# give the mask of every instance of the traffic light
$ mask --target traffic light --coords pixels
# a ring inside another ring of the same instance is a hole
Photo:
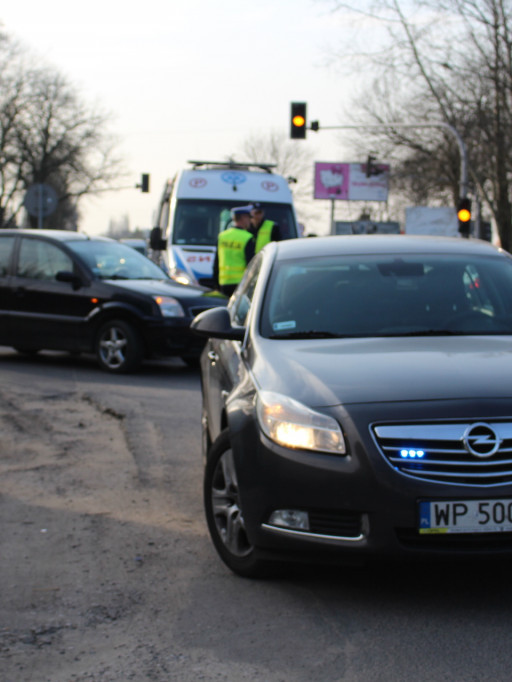
[[[471,214],[471,200],[467,197],[462,197],[459,201],[457,209],[457,215],[459,223],[459,233],[465,237],[469,237],[470,230]]]
[[[384,166],[375,164],[376,157],[370,154],[368,154],[365,172],[367,178],[383,174],[385,171]]]
[[[306,102],[291,102],[290,131],[290,137],[293,139],[306,139],[306,125],[307,121],[306,110]]]
[[[376,160],[374,156],[370,155],[369,154],[367,158],[366,169],[366,177],[368,178],[376,174],[375,171],[375,167],[373,162]]]
[[[149,182],[150,178],[149,174],[142,174],[141,177],[141,185],[139,186],[142,192],[145,193],[149,192]]]

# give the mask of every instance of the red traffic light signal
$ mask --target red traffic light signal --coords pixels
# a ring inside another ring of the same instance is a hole
[[[306,139],[306,125],[307,121],[306,110],[306,102],[292,102],[291,105],[290,128],[290,137],[293,139]]]
[[[469,236],[470,229],[471,215],[471,200],[467,197],[462,197],[459,201],[457,209],[457,215],[459,223],[459,232],[464,236]]]

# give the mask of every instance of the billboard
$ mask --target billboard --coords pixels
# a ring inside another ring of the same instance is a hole
[[[458,237],[458,221],[455,208],[451,207],[435,207],[418,206],[406,208],[406,215],[405,230],[407,234],[436,235]]]
[[[367,178],[366,171],[367,165],[364,163],[315,162],[314,198],[319,199],[363,201],[386,201],[388,197],[388,187],[390,166],[386,164],[373,164],[374,174]]]

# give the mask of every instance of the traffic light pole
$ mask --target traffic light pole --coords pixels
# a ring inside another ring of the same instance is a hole
[[[459,196],[461,199],[466,197],[468,192],[468,161],[466,145],[456,128],[447,123],[441,122],[439,123],[397,123],[379,124],[357,125],[327,126],[323,126],[321,130],[356,129],[369,129],[382,130],[392,128],[443,128],[448,130],[456,139],[459,149],[461,164],[459,190]],[[320,126],[317,120],[311,123],[310,129],[316,132],[320,130]]]

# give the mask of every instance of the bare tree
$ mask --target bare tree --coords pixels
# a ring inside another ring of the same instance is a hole
[[[16,224],[22,207],[25,192],[33,183],[45,183],[53,187],[58,197],[57,211],[47,219],[50,226],[75,229],[79,217],[78,202],[82,196],[108,189],[122,174],[122,163],[115,153],[115,140],[108,130],[110,118],[97,107],[86,105],[66,79],[50,67],[34,66],[28,52],[20,47],[4,33],[0,37],[0,225]]]
[[[365,9],[349,6],[353,12],[362,12],[386,28],[388,39],[383,50],[365,55],[379,71],[379,81],[392,96],[388,99],[376,100],[366,96],[364,107],[358,110],[367,123],[390,123],[386,132],[372,138],[395,152],[402,163],[398,168],[403,187],[413,188],[418,169],[422,167],[421,177],[429,179],[423,186],[423,194],[428,197],[457,196],[454,173],[459,163],[457,148],[444,132],[405,131],[390,124],[399,121],[445,122],[456,128],[466,144],[470,161],[470,173],[474,189],[483,200],[495,220],[503,247],[509,250],[512,246],[512,214],[508,176],[512,168],[511,138],[512,130],[512,9],[509,0],[425,0],[410,4],[396,0],[379,0]],[[334,2],[337,10],[349,8],[348,3]]]
[[[23,172],[20,153],[17,144],[16,123],[23,109],[25,85],[24,76],[18,67],[20,54],[18,45],[2,32],[0,36],[0,227],[15,224],[21,205],[14,206],[17,198],[23,188]]]

